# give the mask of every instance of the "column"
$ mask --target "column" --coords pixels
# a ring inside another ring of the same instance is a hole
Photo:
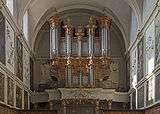
[[[99,114],[99,100],[96,100],[96,106],[95,111],[96,113],[94,114]]]
[[[49,110],[53,110],[53,101],[49,101]]]
[[[73,27],[72,27],[70,18],[67,18],[67,23],[64,28],[65,28],[65,32],[66,42],[66,54],[67,60],[66,71],[67,85],[69,87],[71,87],[72,78],[71,74],[72,76],[71,67],[71,59],[70,61],[71,53],[71,41],[73,29]]]
[[[108,109],[111,110],[112,108],[112,100],[108,100]]]
[[[89,83],[91,86],[92,88],[94,85],[94,79],[93,66],[93,62],[92,58],[90,58],[88,67],[89,69]]]
[[[62,103],[62,114],[67,114],[66,111],[66,103],[63,99],[61,105]]]
[[[89,20],[89,24],[87,26],[88,31],[89,43],[89,56],[93,57],[91,56],[93,56],[93,52],[94,46],[93,48],[94,43],[93,45],[94,41],[93,43],[95,29],[97,27],[95,25],[92,17],[90,17]]]
[[[123,102],[123,109],[126,110],[127,108],[127,103]]]
[[[90,17],[89,20],[89,24],[87,26],[88,31],[89,43],[89,57],[90,55],[89,66],[88,64],[89,68],[89,83],[92,87],[94,85],[94,81],[93,66],[93,58],[94,50],[93,52],[94,46],[94,41],[93,43],[95,28],[97,27],[95,25],[92,17]]]
[[[38,103],[34,103],[34,110],[37,110],[38,108]]]
[[[133,101],[132,97],[132,94],[130,94],[130,109],[133,110],[132,99]]]
[[[58,16],[55,16],[51,17],[49,21],[50,25],[50,55],[51,59],[54,57],[58,55],[58,51],[59,49],[58,50],[59,44],[59,40],[58,42],[59,34],[59,28],[60,22]]]
[[[66,84],[67,87],[71,87],[72,85],[72,75],[71,62],[70,58],[67,58],[66,71],[66,81],[67,79]]]
[[[102,55],[102,56],[106,57],[105,56],[107,57],[110,56],[110,50],[111,52],[110,45],[110,38],[109,31],[111,24],[111,20],[106,16],[104,16],[100,18],[101,30],[101,41]]]
[[[84,35],[84,30],[82,25],[79,25],[78,28],[76,35],[78,39],[78,57],[80,58],[81,57],[82,45],[82,39],[85,34]],[[82,84],[82,74],[81,67],[79,67],[79,85],[81,88]],[[81,66],[81,60],[80,59],[79,63],[80,61],[79,66]]]
[[[8,88],[8,82],[7,75],[5,75],[4,82],[4,100],[5,104],[7,104],[8,98],[8,90],[7,92]],[[14,89],[15,91],[15,88]]]
[[[73,27],[72,27],[70,18],[67,18],[67,23],[64,28],[65,28],[65,32],[66,42],[66,52],[67,52],[66,56],[69,57],[71,56],[71,41],[73,29]]]

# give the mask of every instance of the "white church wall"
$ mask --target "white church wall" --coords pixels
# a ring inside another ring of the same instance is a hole
[[[144,0],[143,5],[143,23],[145,23],[148,19],[152,12],[155,7],[158,0]]]
[[[30,51],[22,35],[23,34],[19,32],[22,30],[18,29],[21,27],[19,27],[14,19],[13,15],[11,15],[3,4],[1,9],[2,9],[1,11],[5,18],[4,24],[2,24],[5,29],[1,29],[3,33],[4,32],[5,33],[3,37],[5,37],[5,48],[4,46],[5,52],[5,59],[2,59],[6,61],[4,63],[0,61],[0,78],[2,79],[1,81],[0,88],[1,96],[4,92],[4,98],[3,96],[0,97],[1,99],[1,103],[13,108],[18,108],[23,109],[26,101],[27,101],[28,106],[27,106],[28,108],[25,107],[25,109],[27,109],[29,108],[29,96],[31,91],[30,90],[30,79],[26,79],[30,73],[30,72],[31,71],[27,70],[30,66],[29,65]],[[20,80],[16,75],[16,68],[15,63],[17,62],[16,59],[16,50],[15,43],[17,38],[19,38],[21,43],[23,46],[27,51],[24,51],[24,63],[22,64],[27,65],[23,67],[24,71],[24,77],[26,78],[22,78],[25,80]],[[27,98],[24,98],[24,91],[26,91],[28,96],[28,98],[25,102],[23,101]],[[4,84],[4,89],[3,86],[3,82]]]
[[[143,62],[144,71],[142,78],[135,84],[136,96],[136,104],[137,108],[145,108],[150,107],[154,105],[160,101],[156,99],[160,98],[159,97],[159,93],[158,88],[159,88],[158,81],[159,83],[159,78],[158,78],[160,73],[159,66],[159,60],[160,62],[159,55],[159,29],[160,31],[159,22],[160,18],[159,17],[159,11],[158,13],[159,7],[155,7],[157,8],[153,11],[154,10],[149,6],[144,6],[147,8],[151,8],[147,10],[148,16],[150,16],[149,20],[145,23],[145,25],[139,34],[137,38],[138,38],[137,42],[135,43],[133,47],[137,47],[141,38],[145,39],[144,40],[144,44],[143,48],[144,52],[143,57],[144,55]],[[131,80],[130,84],[131,90],[130,88],[131,95],[131,97],[134,90],[132,89],[133,85],[133,79],[132,68],[131,69],[131,77],[130,75]],[[131,62],[135,60],[132,58],[133,48],[132,48],[130,52],[131,54],[130,53]],[[152,2],[151,5],[153,8],[153,3],[157,2],[153,0],[152,1],[148,1],[148,2]],[[149,11],[152,12],[152,15],[148,14]],[[147,19],[147,14],[144,14],[146,17],[146,19],[143,20],[145,20]],[[139,99],[142,103],[143,101],[143,104],[139,102]],[[138,65],[138,63],[135,64]],[[140,88],[143,87],[143,89]],[[144,98],[141,97],[144,96]],[[131,65],[132,66],[132,62]]]

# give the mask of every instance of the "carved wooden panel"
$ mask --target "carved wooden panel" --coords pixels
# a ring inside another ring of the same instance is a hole
[[[4,102],[4,73],[3,75],[0,71],[0,101]]]
[[[160,99],[160,73],[157,77],[156,75],[156,77],[155,81],[156,79],[155,84],[155,91],[156,89],[155,93],[155,97],[156,101],[159,101]]]
[[[20,108],[21,110],[22,106],[22,89],[20,87],[16,86],[16,107]]]
[[[138,96],[137,102],[138,100],[138,108],[140,108],[144,107],[144,86],[143,86],[139,89],[138,90],[138,95],[137,98]]]
[[[8,94],[7,96],[8,100],[8,104],[12,106],[14,105],[14,83],[12,79],[8,77],[8,83],[7,81],[8,85],[7,95]]]
[[[14,73],[15,62],[14,59],[15,54],[14,51],[15,53],[14,47],[15,49],[14,40],[14,30],[13,29],[7,20],[6,21],[5,33],[6,45],[6,65],[9,70],[13,73]]]
[[[132,109],[136,109],[136,92],[133,92],[132,95]]]
[[[28,100],[29,96],[28,98],[28,92],[24,91],[24,109],[28,109]]]
[[[16,36],[15,43],[15,47],[16,47],[15,51],[16,55],[15,58],[16,62],[15,66],[16,76],[21,80],[23,80],[23,48],[19,38],[17,37],[19,36]]]
[[[159,17],[160,19],[160,14],[159,14],[156,19],[155,26],[156,24],[155,31],[156,31],[155,36],[155,66],[159,65],[160,63],[160,21]]]
[[[5,18],[1,12],[0,13],[0,62],[4,64],[5,64]]]
[[[143,38],[142,38],[138,45],[138,63],[137,76],[137,80],[140,81],[143,77],[144,73],[143,72],[144,65],[143,67],[144,59],[144,52],[143,48],[144,50],[143,43]]]
[[[30,88],[33,92],[33,66],[34,66],[32,58],[30,58]]]

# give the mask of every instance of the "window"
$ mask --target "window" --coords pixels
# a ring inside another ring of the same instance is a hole
[[[153,93],[153,88],[154,90],[153,85],[153,78],[151,78],[147,83],[147,105],[151,105],[149,104],[153,103],[153,96],[154,98]]]
[[[13,16],[13,6],[14,0],[6,0],[6,5],[10,11]]]
[[[26,11],[23,17],[23,30],[24,36],[26,39],[27,41],[28,39],[28,11]]]
[[[130,44],[131,46],[136,39],[136,37],[138,26],[138,24],[137,19],[134,13],[135,12],[132,12],[131,23],[131,31],[130,40]]]

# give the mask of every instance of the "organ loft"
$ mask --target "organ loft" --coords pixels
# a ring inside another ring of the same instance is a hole
[[[52,63],[51,73],[53,74],[52,76],[58,79],[59,82],[65,81],[64,87],[73,88],[82,88],[80,87],[88,88],[99,87],[99,83],[100,83],[104,80],[108,79],[110,75],[110,66],[112,59],[111,61],[110,54],[110,41],[109,30],[111,25],[111,21],[108,17],[104,16],[102,17],[98,20],[94,20],[94,18],[93,17],[89,17],[88,21],[88,25],[83,25],[83,23],[81,23],[77,26],[73,26],[72,23],[71,19],[68,17],[65,22],[61,21],[58,17],[59,16],[54,16],[49,19],[50,26],[50,55]]]

